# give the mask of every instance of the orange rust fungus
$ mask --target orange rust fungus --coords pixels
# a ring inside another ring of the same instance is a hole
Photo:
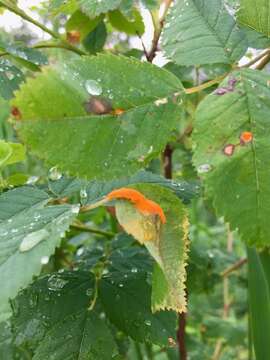
[[[113,116],[114,115],[120,115],[124,113],[125,111],[123,109],[119,108],[115,109],[112,111]]]
[[[232,156],[234,152],[235,148],[235,145],[231,144],[227,144],[223,149],[223,153],[227,156]]]
[[[74,44],[78,44],[80,41],[81,35],[79,31],[77,30],[74,30],[67,32],[67,39],[69,43]]]
[[[128,188],[120,188],[109,193],[106,197],[108,200],[119,199],[124,199],[128,200],[133,203],[136,208],[141,212],[145,214],[152,214],[157,215],[161,218],[160,219],[163,224],[166,222],[166,218],[162,208],[156,203],[146,198],[143,194],[136,190]]]
[[[13,117],[17,120],[20,120],[22,116],[20,111],[17,107],[13,106],[11,109],[11,113]]]
[[[253,133],[248,131],[244,131],[240,136],[240,140],[241,144],[245,144],[250,143],[253,139]]]

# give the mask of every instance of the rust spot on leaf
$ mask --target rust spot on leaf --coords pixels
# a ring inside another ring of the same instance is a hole
[[[232,156],[234,152],[235,148],[235,145],[231,144],[227,144],[223,149],[223,153],[227,156]]]
[[[98,115],[102,115],[111,113],[112,109],[112,105],[111,104],[107,99],[98,97],[91,97],[89,101],[84,104],[84,107],[87,113],[92,113]]]
[[[113,116],[114,115],[120,115],[124,113],[125,111],[123,109],[119,108],[115,109],[112,111]]]
[[[136,190],[128,188],[122,188],[115,190],[114,190],[105,197],[109,200],[120,199],[124,199],[128,200],[133,203],[136,208],[142,213],[147,215],[151,214],[156,215],[158,215],[160,219],[163,224],[166,222],[166,218],[162,208],[156,203],[153,201],[146,198],[143,194]]]
[[[20,111],[17,107],[13,106],[11,109],[11,113],[13,117],[17,120],[20,120],[22,117],[22,115]]]
[[[67,39],[69,43],[74,44],[78,44],[80,41],[81,35],[79,31],[77,30],[74,30],[67,32]]]
[[[228,81],[228,85],[223,87],[217,88],[214,93],[216,95],[223,95],[234,91],[237,81],[238,80],[234,78],[230,78]]]
[[[241,145],[244,145],[250,143],[253,139],[253,133],[248,131],[244,131],[240,136],[240,141]]]

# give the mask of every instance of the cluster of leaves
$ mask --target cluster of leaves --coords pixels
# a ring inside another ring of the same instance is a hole
[[[1,284],[0,311],[0,357],[7,359],[158,359],[177,359],[179,345],[181,356],[185,358],[184,338],[179,340],[184,327],[182,315],[178,332],[177,313],[185,312],[188,295],[188,314],[186,330],[186,343],[190,359],[246,359],[251,357],[254,348],[257,360],[269,358],[268,336],[270,323],[269,292],[269,195],[269,135],[267,117],[270,106],[270,77],[267,64],[270,60],[269,1],[178,0],[174,1],[88,0],[54,0],[46,2],[37,11],[41,19],[47,18],[51,25],[50,29],[27,14],[12,0],[0,0],[0,8],[11,11],[49,34],[53,40],[34,42],[30,34],[20,36],[2,31],[0,37],[0,276]],[[142,198],[158,207],[167,221],[161,221],[157,214],[136,209],[134,201],[123,198],[106,203],[106,208],[99,207],[111,191],[124,187],[140,193]],[[144,40],[145,27],[142,13],[146,11],[151,14],[154,28],[152,48],[132,49],[132,39]],[[248,247],[248,276],[243,269],[229,279],[225,268],[245,263],[244,241]],[[160,68],[151,63],[160,49],[170,62]],[[248,48],[253,48],[254,58],[241,67],[242,56],[250,57]],[[249,281],[249,310],[246,302],[247,276]],[[251,320],[249,342],[247,327],[248,314]]]

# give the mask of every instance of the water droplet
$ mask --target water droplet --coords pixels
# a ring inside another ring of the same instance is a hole
[[[137,273],[138,271],[138,269],[134,267],[131,269],[132,274],[133,273]]]
[[[43,256],[41,259],[41,264],[45,265],[48,264],[49,260],[49,256]]]
[[[209,172],[212,168],[210,164],[204,164],[200,165],[197,169],[197,171],[200,175],[201,173],[205,173]]]
[[[77,256],[81,256],[83,254],[84,250],[84,248],[82,247],[78,249],[76,253]]]
[[[71,209],[71,212],[74,214],[78,214],[78,213],[80,209],[80,205],[73,205]],[[65,233],[62,235],[65,236]]]
[[[29,234],[24,237],[20,245],[19,250],[22,252],[28,251],[32,249],[35,246],[42,241],[47,237],[48,237],[49,233],[46,229],[42,229],[37,231],[36,231]]]
[[[85,87],[87,91],[90,95],[101,95],[102,93],[102,88],[98,82],[94,80],[86,80],[85,85]]]
[[[124,284],[120,283],[118,286],[122,288],[123,286],[124,288]]]
[[[49,171],[49,175],[48,176],[50,180],[55,181],[61,179],[62,175],[58,170],[56,166],[52,167]]]
[[[80,190],[80,198],[82,199],[86,199],[87,197],[87,192],[85,188],[84,188]]]
[[[54,274],[55,275],[50,276],[48,280],[48,286],[49,290],[56,291],[61,290],[68,282],[68,281],[61,278],[59,276]]]
[[[159,99],[155,101],[155,105],[158,106],[163,105],[168,103],[168,99],[166,98],[161,98],[163,99]]]
[[[88,288],[86,291],[86,295],[90,297],[93,293],[93,289],[92,288]]]
[[[39,177],[37,176],[30,176],[27,181],[26,184],[29,185],[34,185],[39,179]]]

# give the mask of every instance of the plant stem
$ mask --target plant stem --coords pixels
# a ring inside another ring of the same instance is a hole
[[[270,51],[268,51],[267,55],[264,57],[262,59],[258,65],[256,67],[257,70],[261,70],[269,63],[270,59]]]
[[[172,147],[168,144],[167,144],[165,149],[163,153],[163,164],[164,174],[165,178],[170,179],[172,178],[172,157],[173,151]]]
[[[85,55],[87,54],[83,51],[73,46],[63,39],[61,38],[59,34],[52,30],[48,28],[44,25],[31,17],[22,10],[15,5],[5,1],[3,1],[3,5],[9,10],[22,18],[38,27],[45,32],[49,34],[54,38],[60,41],[61,46],[57,46],[72,51],[80,55]]]
[[[160,37],[164,24],[165,19],[169,8],[172,2],[172,0],[165,0],[162,5],[164,6],[164,10],[163,13],[159,19],[158,24],[155,20],[154,22],[154,17],[152,13],[151,14],[153,20],[154,30],[154,36],[152,42],[152,46],[150,52],[148,53],[147,60],[150,62],[152,62],[156,55],[156,53],[158,49],[158,44]]]
[[[259,54],[259,55],[252,59],[246,64],[241,67],[242,68],[244,68],[249,67],[253,65],[260,60],[270,53],[270,49],[267,49],[267,50]]]
[[[102,236],[104,236],[108,238],[111,238],[115,236],[115,234],[111,232],[103,231],[104,230],[94,229],[89,227],[78,221],[75,221],[71,226],[71,228],[85,232],[87,232],[95,234]]]
[[[180,360],[187,360],[187,353],[185,341],[185,337],[186,319],[186,314],[182,313],[180,313],[178,319],[178,329],[177,333],[178,345],[179,350]]]
[[[138,360],[144,360],[143,357],[142,350],[141,352],[140,344],[139,344],[135,342],[134,343],[135,349],[137,357]]]
[[[237,270],[245,264],[247,263],[247,258],[243,258],[239,260],[236,263],[224,270],[221,274],[222,277],[225,277],[229,275],[236,270]]]
[[[194,87],[185,89],[185,93],[187,94],[191,94],[199,92],[216,84],[222,81],[229,73],[225,73],[225,74],[218,77],[214,79],[199,85]],[[178,93],[174,94],[177,95],[178,95]]]

